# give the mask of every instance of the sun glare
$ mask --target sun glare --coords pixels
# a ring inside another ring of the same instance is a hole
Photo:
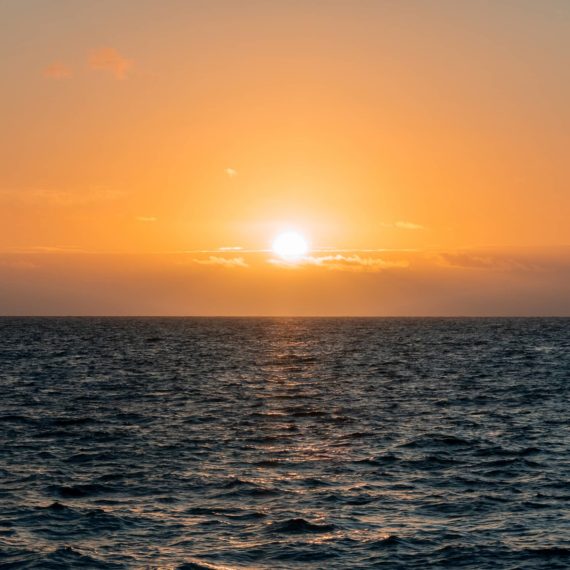
[[[303,235],[295,231],[289,231],[280,234],[276,237],[272,245],[272,249],[274,253],[283,259],[290,261],[296,260],[307,254],[309,247],[307,242]]]

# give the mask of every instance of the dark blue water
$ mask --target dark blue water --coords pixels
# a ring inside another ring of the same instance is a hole
[[[273,569],[456,568],[492,569],[570,568],[570,454],[569,449],[570,319],[30,319],[0,318],[0,567],[5,568],[265,568]]]

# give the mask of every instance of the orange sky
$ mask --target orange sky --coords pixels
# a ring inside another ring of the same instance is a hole
[[[0,314],[570,314],[570,189],[570,72],[570,7],[566,1],[338,0],[119,0],[10,0],[0,3],[1,87],[0,99]],[[278,231],[292,227],[306,234],[314,249],[295,269],[276,262],[267,250]]]

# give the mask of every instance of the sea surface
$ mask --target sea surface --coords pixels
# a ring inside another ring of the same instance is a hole
[[[196,570],[209,568],[326,569],[402,568],[545,569],[570,568],[570,319],[62,318],[1,318],[0,323],[0,568],[152,568]]]

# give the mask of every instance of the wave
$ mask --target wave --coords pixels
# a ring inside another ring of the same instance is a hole
[[[0,568],[162,568],[190,570],[225,570],[231,568],[330,570],[349,568],[564,568],[569,566],[567,512],[570,489],[567,465],[568,320],[308,319],[0,319],[0,384],[0,428],[3,434],[0,464]],[[511,351],[540,344],[557,347],[551,351],[529,351],[534,358],[521,360]]]
[[[335,525],[329,524],[324,524],[312,523],[302,518],[294,518],[271,525],[269,529],[270,532],[279,533],[328,533],[335,530]]]

